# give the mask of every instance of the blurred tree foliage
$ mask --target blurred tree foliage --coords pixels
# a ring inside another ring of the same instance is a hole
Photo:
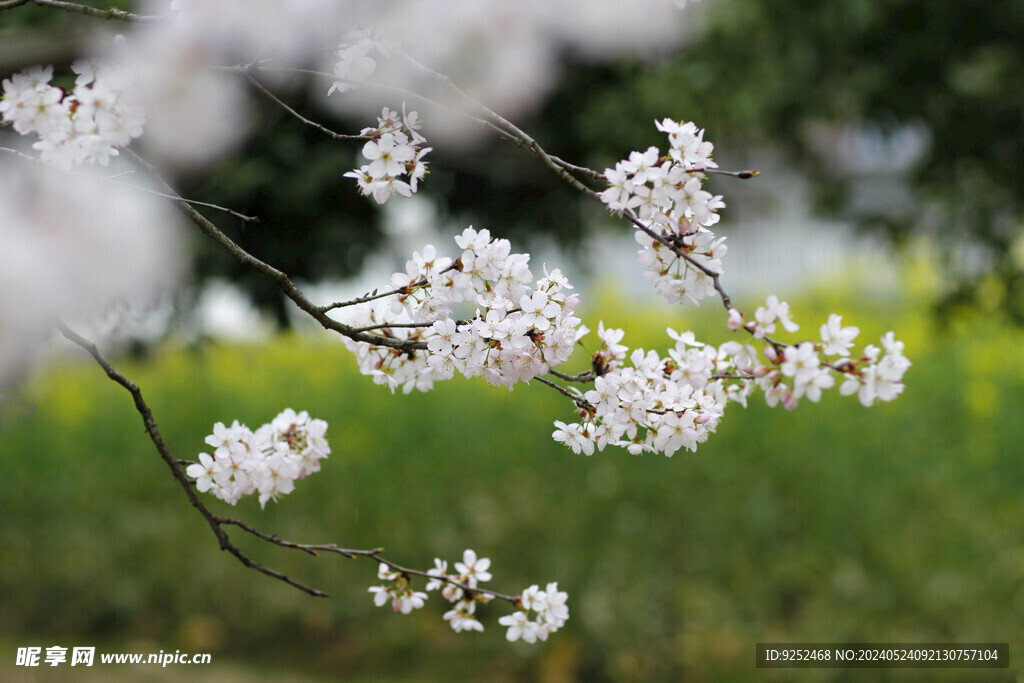
[[[617,120],[621,127],[647,127],[650,119],[668,114],[698,121],[717,143],[741,133],[783,148],[815,180],[819,209],[855,219],[862,227],[882,229],[900,245],[915,232],[935,235],[943,248],[948,286],[938,305],[940,312],[977,304],[980,297],[998,301],[1013,320],[1024,324],[1024,261],[1020,256],[1024,208],[1024,19],[1024,4],[1016,0],[962,0],[958,2],[921,2],[917,0],[717,0],[704,4],[703,29],[682,54],[653,70],[639,64],[619,64],[615,95],[584,115],[584,126],[595,143],[604,138],[602,121]],[[897,138],[908,131],[919,131],[929,143],[910,169],[886,168],[883,159],[872,170],[841,157],[851,151],[835,144],[823,151],[822,132],[833,132],[833,143],[844,129],[870,133],[854,140],[892,152]],[[898,201],[876,200],[902,182],[910,192]],[[627,136],[639,139],[643,133],[632,129]]]
[[[1014,320],[1024,323],[1024,261],[1020,258],[1024,203],[1024,44],[1024,5],[1016,0],[965,0],[955,3],[908,0],[717,0],[694,7],[692,39],[684,50],[655,64],[627,59],[607,68],[575,62],[567,55],[561,86],[531,119],[520,122],[551,152],[601,168],[636,148],[662,142],[650,121],[666,116],[698,121],[722,150],[743,145],[780,147],[814,182],[818,210],[852,219],[863,228],[883,231],[899,246],[921,233],[938,237],[948,283],[936,306],[945,315],[986,300],[984,309],[999,305]],[[376,242],[378,216],[340,175],[352,160],[298,124],[268,110],[263,116],[276,117],[240,159],[217,170],[201,194],[266,215],[267,221],[245,243],[260,255],[303,277],[352,272]],[[423,187],[449,219],[479,222],[520,241],[538,233],[570,246],[582,237],[587,215],[579,198],[526,154],[494,139],[475,149],[453,153],[439,148],[433,155],[433,175]],[[910,131],[923,143],[907,164],[897,161],[899,139]],[[290,145],[305,145],[292,168],[280,166],[281,149]],[[866,165],[848,158],[872,146],[883,156]],[[264,301],[277,300],[275,292],[258,292],[253,288]],[[849,145],[849,131],[861,131]],[[223,260],[228,273],[238,267]]]
[[[567,53],[561,83],[540,110],[518,122],[554,154],[601,168],[633,149],[664,142],[650,121],[667,116],[697,121],[723,152],[766,144],[779,147],[815,181],[818,209],[855,219],[863,227],[884,230],[898,245],[922,231],[937,236],[944,253],[948,285],[938,305],[942,312],[975,305],[980,297],[1024,323],[1024,230],[1024,55],[1024,4],[1016,0],[962,0],[956,3],[907,0],[714,0],[689,7],[680,17],[691,24],[686,48],[655,63],[625,59],[609,67],[579,62]],[[300,279],[351,275],[382,240],[380,212],[341,175],[358,164],[358,144],[331,142],[254,93],[253,115],[259,134],[229,160],[178,180],[185,195],[260,216],[258,226],[216,218],[245,248]],[[477,223],[523,243],[536,236],[571,246],[601,210],[582,199],[534,159],[503,142],[491,138],[472,150],[435,149],[423,193],[435,202],[442,222]],[[68,40],[96,21],[27,5],[2,15],[0,58],[7,72],[26,64],[10,61],[15,38],[22,59],[69,64]],[[197,274],[235,279],[286,325],[285,304],[277,291],[199,238]],[[892,152],[899,136],[913,130],[928,142],[912,166],[867,168],[850,163],[849,152],[871,146]],[[283,95],[295,108],[340,130],[356,131],[369,121],[336,120],[305,98]],[[32,35],[53,37],[49,56],[29,50]],[[844,150],[839,142],[850,129],[867,132]]]
[[[895,320],[915,364],[904,397],[866,410],[835,391],[793,412],[768,408],[760,397],[729,409],[716,434],[695,453],[636,457],[614,448],[586,459],[551,441],[552,419],[573,414],[564,396],[535,385],[510,393],[482,382],[444,381],[433,392],[394,396],[357,372],[353,358],[335,342],[285,335],[266,343],[163,348],[147,363],[114,358],[115,366],[143,388],[167,444],[178,457],[194,459],[215,419],[261,423],[288,405],[328,420],[332,452],[322,471],[299,482],[294,493],[261,509],[251,497],[235,507],[210,499],[211,509],[291,540],[377,547],[408,566],[427,568],[434,557],[456,559],[467,546],[492,559],[493,588],[510,591],[553,579],[570,595],[571,620],[544,645],[509,644],[496,620],[510,610],[497,602],[480,609],[483,634],[455,634],[441,617],[447,608],[438,595],[409,617],[376,607],[367,592],[377,570],[372,563],[325,556],[319,559],[232,534],[249,556],[331,593],[329,601],[310,598],[227,557],[155,453],[125,392],[88,361],[55,366],[30,380],[21,411],[0,415],[2,442],[0,613],[0,680],[27,680],[12,653],[23,645],[93,645],[99,652],[212,652],[211,680],[239,680],[221,673],[228,662],[244,662],[259,673],[253,680],[433,681],[784,681],[793,677],[752,674],[755,642],[1010,642],[1013,653],[1024,647],[1021,524],[1023,518],[1024,354],[1005,352],[1020,344],[1022,333],[988,319],[936,341],[918,300],[878,304],[826,287],[794,303],[802,321],[821,320],[837,305],[862,329],[861,342],[876,340]],[[663,345],[667,305],[651,308],[630,298],[596,298],[588,311],[627,328],[630,342],[650,349]],[[877,670],[867,677],[836,669],[806,681],[1006,681],[1003,672]],[[707,307],[687,314],[686,324],[704,335],[724,336],[719,312]],[[124,680],[182,680],[181,670],[157,679],[126,669]]]

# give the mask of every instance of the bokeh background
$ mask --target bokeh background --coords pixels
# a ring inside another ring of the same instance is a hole
[[[684,10],[686,40],[674,51],[597,65],[567,51],[558,87],[518,122],[554,154],[602,169],[635,148],[664,144],[650,122],[668,115],[705,126],[723,167],[761,169],[758,181],[711,179],[728,203],[721,226],[731,245],[724,283],[746,311],[773,292],[787,298],[808,337],[834,311],[861,328],[861,344],[895,329],[913,363],[900,399],[868,409],[834,394],[792,412],[732,405],[717,434],[695,454],[636,458],[612,449],[586,459],[551,442],[552,421],[571,415],[562,397],[539,385],[507,391],[456,379],[425,395],[395,396],[360,376],[341,343],[303,328],[274,290],[196,239],[194,279],[166,306],[160,327],[121,325],[115,366],[141,386],[170,448],[180,457],[194,458],[215,421],[263,423],[288,406],[327,420],[333,453],[323,469],[277,505],[210,506],[294,541],[386,548],[400,564],[427,568],[435,556],[455,560],[467,546],[492,559],[497,591],[555,579],[570,596],[571,621],[544,645],[507,644],[497,623],[500,604],[484,612],[484,634],[452,634],[436,599],[410,617],[374,607],[366,588],[376,580],[373,563],[304,555],[234,537],[251,556],[332,594],[316,600],[243,567],[222,552],[152,449],[128,395],[72,349],[0,401],[0,678],[48,680],[47,673],[14,668],[14,649],[27,645],[96,645],[100,651],[211,651],[214,665],[189,669],[102,668],[95,679],[172,680],[187,674],[215,680],[1017,680],[1012,670],[754,670],[755,642],[1010,642],[1011,665],[1024,653],[1024,350],[1024,230],[1024,6],[1012,0],[923,3],[906,0],[705,0]],[[328,145],[274,108],[258,108],[258,134],[234,157],[181,179],[184,194],[261,216],[260,227],[222,224],[255,254],[326,291],[369,269],[382,282],[418,239],[444,239],[469,222],[512,238],[517,249],[563,260],[584,292],[584,322],[623,327],[630,345],[664,349],[664,327],[691,328],[712,344],[730,339],[719,310],[662,306],[640,279],[626,227],[610,221],[518,150],[492,142],[432,153],[432,172],[412,215],[375,211],[340,174],[354,166],[358,150]],[[3,73],[37,62],[67,64],[76,54],[82,19],[30,6],[0,14]],[[210,324],[210,293],[226,290],[252,304],[229,331]],[[318,109],[298,90],[290,101],[340,128],[365,125]]]

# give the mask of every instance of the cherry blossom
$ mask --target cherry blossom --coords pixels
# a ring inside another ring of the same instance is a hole
[[[204,441],[215,450],[213,454],[199,453],[200,462],[189,465],[185,472],[196,481],[196,487],[201,492],[208,492],[233,505],[246,495],[258,492],[261,508],[269,501],[292,492],[296,481],[320,469],[320,461],[332,452],[326,440],[327,422],[312,418],[304,411],[297,413],[290,408],[281,412],[269,423],[263,425],[254,432],[236,419],[229,428],[222,421],[215,424],[212,432]]]
[[[376,128],[364,128],[360,134],[374,137],[363,145],[362,156],[370,162],[357,169],[347,172],[343,176],[354,178],[362,194],[372,196],[377,203],[382,204],[396,194],[409,197],[417,190],[419,182],[427,173],[426,162],[422,159],[433,148],[420,146],[427,140],[415,130],[421,125],[416,111],[405,114],[403,105],[403,115],[384,107]],[[408,180],[402,180],[401,176],[408,176]]]
[[[708,273],[720,273],[726,250],[723,238],[717,238],[710,228],[720,220],[717,211],[725,206],[721,198],[702,189],[703,172],[718,167],[712,159],[713,144],[703,139],[704,131],[691,122],[679,122],[666,119],[655,124],[659,131],[668,133],[670,148],[667,156],[662,156],[657,147],[650,147],[644,152],[634,152],[604,173],[611,186],[598,195],[614,213],[629,213],[637,223],[636,241],[641,245],[640,262],[646,269],[643,277],[652,281],[658,294],[673,303],[685,299],[699,305],[700,300],[715,294],[714,280]],[[685,258],[669,245],[675,245]]]
[[[142,134],[145,117],[135,87],[136,73],[126,66],[82,59],[74,63],[71,69],[78,75],[74,89],[67,95],[59,88],[49,85],[54,72],[52,67],[34,67],[3,81],[3,97],[0,101],[0,116],[22,135],[35,134],[41,139],[33,145],[42,159],[66,170],[83,163],[108,165],[110,158],[118,155],[117,148],[125,146]]]
[[[523,591],[520,597],[520,610],[499,619],[499,624],[509,627],[505,636],[511,643],[521,639],[528,643],[546,640],[549,634],[561,628],[569,618],[566,593],[558,590],[557,582],[547,584],[543,591],[536,585],[532,585]]]

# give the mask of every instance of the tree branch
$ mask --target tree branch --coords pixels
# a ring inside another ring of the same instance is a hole
[[[195,200],[161,192],[134,184],[116,180],[112,177],[102,177],[103,180],[114,182],[130,187],[137,190],[175,201],[183,201],[195,206],[200,206],[209,208],[223,212],[238,218],[243,221],[253,223],[259,223],[259,217],[246,215],[225,207],[212,203]]]
[[[246,251],[201,214],[170,187],[153,166],[134,153],[131,149],[125,148],[126,155],[152,179],[170,195],[180,211],[195,224],[205,234],[216,242],[243,264],[260,272],[276,283],[283,293],[324,328],[338,333],[356,341],[403,350],[423,350],[427,348],[425,342],[388,338],[357,331],[354,327],[345,324],[328,317],[323,309],[311,302],[291,280],[286,274],[252,255]]]
[[[303,116],[294,109],[282,101],[256,80],[247,69],[245,74],[247,79],[252,83],[254,87],[282,108],[291,115],[303,123],[336,140],[367,140],[373,136],[363,135],[351,135],[338,133],[326,127]]]
[[[385,548],[379,548],[368,550],[342,548],[334,544],[301,544],[281,539],[275,535],[265,533],[237,520],[224,518],[220,518],[221,523],[235,526],[269,543],[283,547],[298,550],[319,558],[319,553],[331,553],[341,555],[350,559],[356,559],[363,557],[378,561],[403,574],[420,576],[429,579],[438,579],[472,592],[490,595],[495,598],[502,599],[515,604],[520,596],[513,596],[480,587],[471,587],[456,580],[447,577],[435,576],[427,572],[402,566],[382,556]]]
[[[102,355],[94,343],[80,336],[63,323],[59,323],[58,328],[63,336],[89,353],[105,372],[109,378],[123,387],[132,395],[136,409],[141,416],[147,433],[161,457],[171,470],[173,477],[183,489],[191,505],[199,511],[217,538],[221,549],[233,555],[244,565],[295,587],[313,596],[326,597],[326,593],[301,583],[276,570],[267,567],[249,558],[234,545],[221,527],[223,521],[212,513],[199,498],[191,482],[167,447],[160,433],[151,410],[146,403],[138,386],[116,371],[106,358]]]
[[[12,9],[16,7],[31,3],[41,7],[46,7],[98,18],[128,22],[145,22],[158,21],[164,18],[159,16],[141,15],[114,8],[106,9],[99,9],[86,5],[58,0],[6,0],[0,3],[0,10]]]
[[[549,369],[549,374],[565,381],[587,383],[593,381],[595,378],[595,374],[592,370],[583,372],[576,375],[569,375],[553,369]]]
[[[571,399],[581,409],[588,409],[593,406],[582,396],[575,394],[563,387],[543,377],[538,376],[533,379],[552,388]]]
[[[318,556],[321,552],[338,554],[351,559],[363,557],[378,561],[403,574],[441,580],[461,588],[466,592],[481,593],[516,604],[521,596],[513,596],[480,587],[472,587],[446,576],[433,576],[427,572],[402,566],[382,556],[383,548],[367,550],[341,548],[335,544],[304,544],[288,541],[259,530],[239,520],[215,515],[206,507],[197,494],[193,484],[181,467],[184,462],[173,456],[163,440],[152,412],[143,397],[140,388],[115,369],[92,342],[79,335],[62,322],[57,326],[63,336],[89,353],[110,379],[125,388],[132,396],[137,410],[142,418],[147,434],[161,457],[171,470],[174,478],[185,492],[191,505],[197,509],[217,538],[221,549],[230,553],[245,566],[290,585],[314,597],[328,597],[327,593],[309,586],[251,559],[234,545],[222,527],[234,526],[273,545],[302,551],[313,556]]]

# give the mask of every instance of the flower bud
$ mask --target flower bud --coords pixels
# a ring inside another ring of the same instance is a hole
[[[730,308],[728,312],[728,320],[727,325],[730,330],[737,331],[742,325],[742,314],[734,308]]]

